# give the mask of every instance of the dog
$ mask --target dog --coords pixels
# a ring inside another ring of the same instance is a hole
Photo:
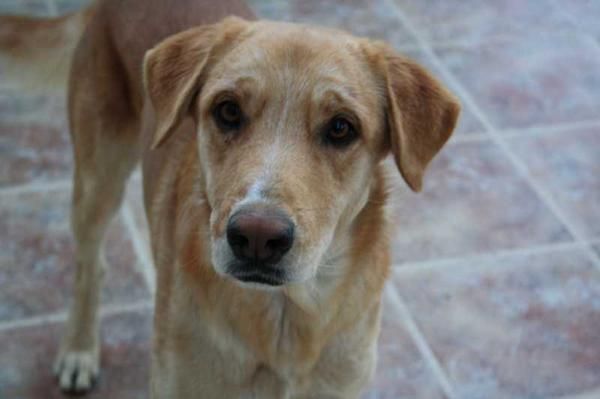
[[[341,31],[294,24],[258,20],[246,4],[238,0],[144,0],[99,0],[80,12],[48,20],[4,16],[0,21],[0,50],[20,71],[49,59],[71,61],[59,69],[56,79],[68,82],[68,107],[75,162],[72,207],[72,227],[77,248],[74,302],[54,369],[63,391],[89,391],[99,371],[98,307],[104,263],[100,250],[106,228],[121,203],[126,181],[140,159],[143,172],[144,199],[157,278],[151,382],[151,398],[357,398],[374,373],[383,288],[390,269],[389,225],[386,208],[388,190],[382,163],[390,153],[409,188],[420,191],[425,169],[453,133],[460,111],[459,101],[425,69],[382,42],[356,37]]]

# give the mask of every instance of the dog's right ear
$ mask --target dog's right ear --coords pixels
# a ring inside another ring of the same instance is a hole
[[[220,44],[229,44],[241,32],[248,22],[236,17],[228,17],[219,23],[190,29],[172,36],[168,38],[146,53],[144,60],[143,71],[144,84],[146,92],[155,114],[156,124],[152,144],[153,149],[161,145],[178,126],[188,111],[194,97],[200,89],[202,72],[206,68],[208,60]]]
[[[375,66],[375,70],[382,80],[381,86],[385,87],[387,126],[390,148],[399,171],[410,188],[416,192],[420,191],[425,170],[430,162],[441,149],[450,137],[457,123],[461,107],[458,100],[441,82],[436,79],[424,68],[413,61],[397,53],[390,47],[380,42],[370,43],[365,47],[368,60]]]

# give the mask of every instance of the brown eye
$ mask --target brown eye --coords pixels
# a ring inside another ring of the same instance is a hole
[[[352,123],[345,118],[341,117],[336,117],[330,121],[326,128],[324,137],[325,143],[338,147],[343,147],[350,144],[358,136],[357,132]]]
[[[243,120],[243,114],[241,109],[238,104],[232,101],[225,101],[219,104],[218,104],[213,113],[216,122],[219,127],[224,130],[236,130],[240,128],[242,124]]]

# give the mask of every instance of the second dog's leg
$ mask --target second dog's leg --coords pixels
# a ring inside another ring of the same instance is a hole
[[[72,210],[72,225],[76,246],[76,277],[73,302],[70,312],[67,328],[55,364],[55,371],[62,389],[67,391],[84,392],[90,388],[99,371],[99,347],[98,314],[101,286],[105,267],[101,250],[107,228],[111,220],[120,207],[127,179],[139,158],[139,130],[136,117],[128,101],[128,96],[123,94],[124,81],[126,74],[118,68],[117,57],[105,36],[98,33],[93,35],[88,32],[75,52],[71,68],[72,72],[69,90],[69,118],[75,162],[75,168]]]
[[[96,176],[78,173],[74,186],[72,218],[72,227],[76,244],[76,273],[74,289],[74,301],[71,308],[66,332],[54,370],[60,381],[60,385],[63,390],[78,392],[88,390],[97,376],[99,367],[98,310],[101,288],[105,267],[105,262],[101,251],[103,239],[109,223],[120,204],[122,195],[122,188],[114,185],[122,186],[123,182],[107,181]]]
[[[105,264],[101,249],[108,225],[121,204],[127,179],[138,160],[137,139],[135,127],[123,125],[107,129],[105,116],[97,126],[89,126],[84,130],[79,128],[75,123],[73,128],[75,151],[75,173],[72,210],[72,225],[76,246],[76,276],[73,303],[71,308],[66,332],[55,365],[55,372],[64,391],[83,392],[90,389],[99,372],[99,349],[98,314],[101,286],[105,268]],[[119,136],[114,136],[115,131],[121,132]]]

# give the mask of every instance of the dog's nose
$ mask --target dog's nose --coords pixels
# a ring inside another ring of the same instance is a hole
[[[294,225],[290,219],[279,211],[266,209],[250,209],[237,211],[230,219],[227,228],[227,240],[233,252],[238,259],[246,261],[257,261],[262,263],[275,264],[291,249],[294,239]]]

